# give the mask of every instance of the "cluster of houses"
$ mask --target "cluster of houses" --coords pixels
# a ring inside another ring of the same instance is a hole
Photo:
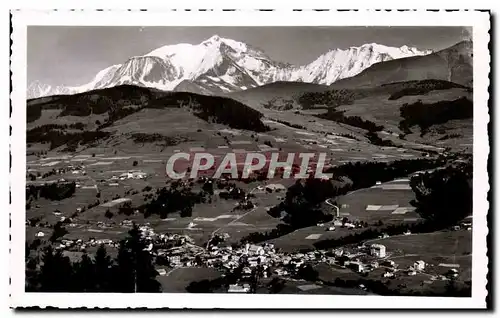
[[[420,273],[428,274],[432,280],[441,279],[450,279],[458,277],[458,271],[455,267],[442,274],[437,274],[433,275],[426,273],[426,269],[434,266],[422,260],[417,260],[410,266],[406,268],[400,268],[398,264],[393,260],[389,259],[390,255],[384,245],[380,244],[372,244],[370,245],[361,245],[357,247],[355,251],[341,248],[332,251],[327,253],[327,262],[332,265],[336,265],[353,270],[353,271],[361,274],[365,273],[369,273],[377,269],[382,269],[381,276],[385,278],[394,278],[401,275],[408,276],[414,276]]]
[[[465,230],[463,229],[470,231],[472,230],[472,223],[471,219],[470,221],[466,219],[467,220],[460,223],[460,224],[453,227],[453,230],[457,231],[460,230]]]
[[[118,176],[113,176],[112,175],[111,180],[117,180],[136,179],[146,179],[147,177],[147,173],[140,171],[130,171],[121,174]]]
[[[325,223],[318,223],[317,226],[320,227],[325,227],[327,232],[328,231],[335,231],[336,227],[343,228],[351,229],[364,228],[368,226],[368,224],[367,223],[357,220],[352,221],[345,217],[346,218],[340,219],[341,218],[336,218],[331,222],[327,224]]]
[[[112,248],[118,248],[119,243],[114,241],[110,239],[99,239],[91,238],[85,242],[81,239],[71,240],[73,239],[63,239],[58,243],[60,244],[55,246],[55,249],[60,249],[65,251],[69,251],[82,252],[91,247],[98,247],[101,245]]]
[[[248,293],[251,287],[247,283],[257,268],[262,278],[274,275],[282,277],[295,277],[300,268],[307,264],[325,263],[350,269],[360,274],[369,273],[377,269],[381,272],[381,276],[385,278],[394,278],[401,275],[413,276],[424,272],[429,265],[422,260],[415,261],[412,266],[402,270],[394,260],[387,259],[391,256],[383,244],[373,244],[327,250],[317,250],[306,252],[285,253],[275,249],[273,244],[266,243],[262,245],[248,244],[238,247],[213,245],[207,248],[196,245],[191,236],[179,234],[158,234],[147,224],[139,227],[140,234],[146,241],[145,250],[156,258],[156,263],[166,266],[158,269],[159,275],[167,275],[166,267],[174,268],[179,267],[211,267],[226,273],[234,273],[238,268],[241,283],[230,285],[227,291],[233,293]],[[103,245],[113,248],[118,248],[118,243],[108,239],[91,239],[87,241],[62,239],[56,249],[80,252],[88,248]],[[443,275],[437,275],[435,279],[450,279],[458,276],[458,271],[455,267]],[[122,226],[131,226],[132,222],[126,220],[121,223]],[[222,240],[227,239],[228,235],[218,234]]]

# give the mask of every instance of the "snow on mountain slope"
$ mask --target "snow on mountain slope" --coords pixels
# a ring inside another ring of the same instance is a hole
[[[162,89],[172,89],[177,83],[175,81],[177,77],[176,71],[172,64],[167,60],[152,56],[140,56],[131,58],[117,68],[113,71],[107,74],[106,78],[105,78],[99,82],[102,87],[108,87],[126,84],[151,87]]]
[[[52,88],[50,85],[44,84],[37,80],[29,84],[27,88],[26,96],[28,99],[33,98],[44,96],[51,95]]]
[[[375,63],[405,57],[430,54],[432,51],[423,51],[406,46],[400,48],[390,47],[373,43],[351,48],[345,50],[337,49],[325,53],[307,65],[297,66],[274,61],[261,50],[244,43],[215,35],[199,44],[190,44],[184,43],[160,47],[142,56],[133,57],[122,64],[111,66],[99,72],[91,82],[77,87],[66,87],[51,88],[41,83],[32,83],[28,89],[29,96],[34,97],[64,93],[69,94],[124,84],[130,84],[166,90],[179,90],[183,88],[216,94],[238,91],[278,81],[297,81],[329,85],[337,80],[356,75]]]
[[[295,72],[293,74],[289,80],[294,81],[301,81],[328,85],[340,79],[354,76],[358,74],[375,63],[412,56],[429,54],[433,51],[422,51],[404,46],[400,48],[389,47],[373,43],[363,45],[359,47],[352,47],[346,50],[336,49],[328,52],[322,55],[316,60]]]

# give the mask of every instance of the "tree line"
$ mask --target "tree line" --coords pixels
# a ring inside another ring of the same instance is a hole
[[[428,79],[430,80],[412,81],[407,82],[399,83],[406,87],[402,89],[391,94],[388,100],[396,100],[404,96],[424,95],[432,91],[437,90],[444,90],[454,88],[465,88],[464,86],[451,82],[440,80]],[[397,85],[398,83],[385,84],[388,85]]]
[[[50,124],[37,127],[27,131],[26,139],[28,143],[49,143],[50,150],[66,144],[70,150],[74,150],[79,144],[87,144],[108,137],[111,133],[103,131],[92,131],[70,132],[65,131],[65,126]]]
[[[297,98],[297,102],[301,105],[303,109],[308,109],[315,108],[321,106],[330,108],[334,108],[341,105],[348,105],[353,103],[356,97],[355,93],[350,90],[340,89],[342,90],[332,90],[321,92],[306,92],[301,95]]]
[[[49,184],[37,185],[32,184],[26,186],[26,200],[37,199],[40,197],[45,198],[49,200],[61,200],[72,196],[76,189],[76,182],[54,182]]]
[[[445,123],[451,120],[458,119],[468,119],[473,117],[473,104],[471,100],[466,97],[462,97],[458,99],[450,101],[441,101],[434,103],[424,103],[420,100],[411,104],[405,103],[400,109],[400,116],[404,119],[399,123],[399,127],[406,135],[411,133],[410,127],[414,126],[419,126],[421,131],[421,137],[425,134],[431,126]]]
[[[141,236],[139,228],[135,225],[130,231],[128,237],[120,242],[117,256],[113,258],[108,254],[104,246],[99,247],[93,259],[85,252],[79,261],[73,262],[67,257],[61,249],[55,250],[49,245],[44,247],[40,257],[29,257],[31,251],[27,251],[26,270],[26,292],[110,292],[121,293],[144,292],[161,292],[161,285],[154,279],[158,274],[154,267],[153,259],[149,252],[145,250],[146,243]]]
[[[286,213],[282,219],[285,224],[265,233],[254,232],[244,237],[241,241],[246,241],[256,243],[285,235],[297,229],[329,221],[334,217],[330,214],[322,211],[320,204],[327,199],[337,197],[358,189],[371,187],[378,181],[385,182],[401,177],[407,176],[413,172],[435,168],[445,164],[445,158],[437,158],[403,159],[387,163],[383,162],[364,162],[348,163],[326,169],[326,173],[333,173],[334,179],[330,180],[324,180],[313,178],[309,178],[305,180],[299,180],[293,185],[288,188],[284,200],[277,205],[269,209],[268,214],[275,218],[282,218],[282,212]]]
[[[455,225],[468,216],[472,214],[472,162],[468,161],[464,163],[458,163],[413,176],[410,181],[410,185],[415,194],[416,198],[410,203],[416,207],[416,211],[424,220],[416,223],[405,223],[374,228],[369,229],[362,232],[339,238],[319,241],[314,244],[315,247],[320,249],[333,248],[349,244],[358,243],[365,240],[376,238],[383,233],[390,235],[397,235],[407,231],[414,233],[427,233],[448,228]]]
[[[133,133],[131,136],[135,143],[145,143],[162,142],[166,146],[174,146],[179,144],[185,142],[189,141],[189,138],[182,136],[177,135],[172,137],[163,135],[156,133]]]
[[[363,119],[358,116],[348,116],[344,115],[345,111],[338,111],[334,109],[328,109],[328,113],[316,115],[317,117],[337,122],[364,129],[370,132],[375,132],[383,130],[385,126],[378,125],[371,121]]]

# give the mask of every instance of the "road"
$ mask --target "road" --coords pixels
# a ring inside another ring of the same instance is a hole
[[[212,232],[210,236],[210,239],[208,240],[206,248],[208,249],[210,242],[216,233],[223,228],[237,222],[237,221],[241,219],[247,215],[255,211],[258,207],[256,205],[256,207],[234,219],[234,220],[228,223],[223,225]]]
[[[334,216],[338,217],[340,216],[340,212],[339,207],[330,202],[331,198],[328,199],[327,200],[326,198],[325,203],[328,205],[336,209],[336,215]]]
[[[328,205],[333,207],[337,209],[337,215],[340,216],[340,212],[339,207],[333,204],[330,200],[334,199],[333,198],[329,198],[324,201],[327,205]],[[365,188],[362,188],[355,190],[352,191],[342,196],[348,196],[360,191],[361,191],[371,188],[369,187]]]
[[[225,227],[235,223],[239,220],[258,209],[258,206],[256,206],[249,211],[241,215],[235,219],[228,223],[223,225],[212,232],[206,246],[206,249],[208,249],[210,242],[213,238],[216,233],[223,228],[225,228]],[[254,193],[252,192],[258,188],[253,188],[249,193],[249,194]]]

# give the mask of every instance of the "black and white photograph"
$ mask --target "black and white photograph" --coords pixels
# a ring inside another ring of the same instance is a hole
[[[485,307],[487,260],[486,254],[488,173],[485,168],[488,156],[489,14],[485,12],[271,12],[247,11],[151,12],[73,11],[31,12],[13,12],[11,173],[12,301],[16,306],[192,308],[302,308],[425,307],[478,308]],[[249,303],[248,293],[260,298],[263,302]]]

